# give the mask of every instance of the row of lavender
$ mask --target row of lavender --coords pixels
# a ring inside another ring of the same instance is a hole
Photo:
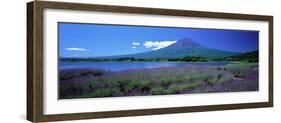
[[[59,95],[60,99],[86,98],[107,97],[135,96],[156,95],[180,94],[195,93],[225,92],[258,91],[258,63],[238,63],[236,64],[231,64],[223,66],[204,66],[188,65],[184,67],[171,67],[165,68],[143,69],[128,70],[119,72],[115,72],[93,69],[76,69],[60,70]]]

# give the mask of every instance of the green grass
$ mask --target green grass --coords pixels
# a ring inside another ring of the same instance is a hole
[[[111,97],[119,94],[120,93],[119,89],[115,88],[106,88],[104,89],[99,89],[95,91],[84,96],[82,97],[87,98],[103,97]]]
[[[161,87],[154,87],[156,88],[151,89],[150,93],[153,95],[165,95],[169,94],[169,92],[163,88]]]

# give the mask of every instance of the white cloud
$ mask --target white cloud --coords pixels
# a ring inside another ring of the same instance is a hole
[[[132,46],[133,49],[138,48],[136,46]]]
[[[141,44],[138,42],[132,42],[132,45],[136,45],[137,46]]]
[[[157,50],[168,46],[172,44],[178,42],[176,41],[145,41],[145,43],[143,45],[147,48],[151,48],[153,50]]]
[[[74,51],[89,51],[87,49],[83,48],[65,48],[65,50]]]

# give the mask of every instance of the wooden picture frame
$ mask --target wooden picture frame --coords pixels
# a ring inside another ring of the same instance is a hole
[[[181,113],[192,112],[211,111],[220,110],[243,109],[248,108],[273,107],[273,16],[255,15],[240,14],[226,13],[208,12],[194,11],[180,10],[162,9],[150,8],[130,7],[120,6],[98,5],[91,4],[69,3],[55,2],[35,1],[27,3],[27,120],[34,122],[41,122],[56,121],[69,120],[92,119],[98,118],[119,117],[130,116],[151,115],[162,114]],[[268,101],[262,102],[231,104],[223,104],[200,106],[191,106],[171,107],[147,109],[113,111],[91,112],[84,112],[61,114],[44,114],[44,86],[43,82],[44,74],[43,75],[44,67],[44,40],[43,38],[44,34],[43,30],[44,20],[44,9],[76,10],[83,11],[92,11],[135,14],[154,15],[167,15],[171,17],[184,17],[213,18],[226,19],[259,21],[268,22],[268,27],[269,57],[263,59],[268,59],[268,72],[269,70],[268,79]]]

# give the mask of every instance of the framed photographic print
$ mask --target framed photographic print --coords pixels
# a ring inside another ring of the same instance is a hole
[[[273,16],[209,12],[148,8],[88,4],[36,1],[27,4],[27,54],[27,119],[36,122],[88,119],[114,117],[147,115],[192,112],[266,107],[273,107]]]

